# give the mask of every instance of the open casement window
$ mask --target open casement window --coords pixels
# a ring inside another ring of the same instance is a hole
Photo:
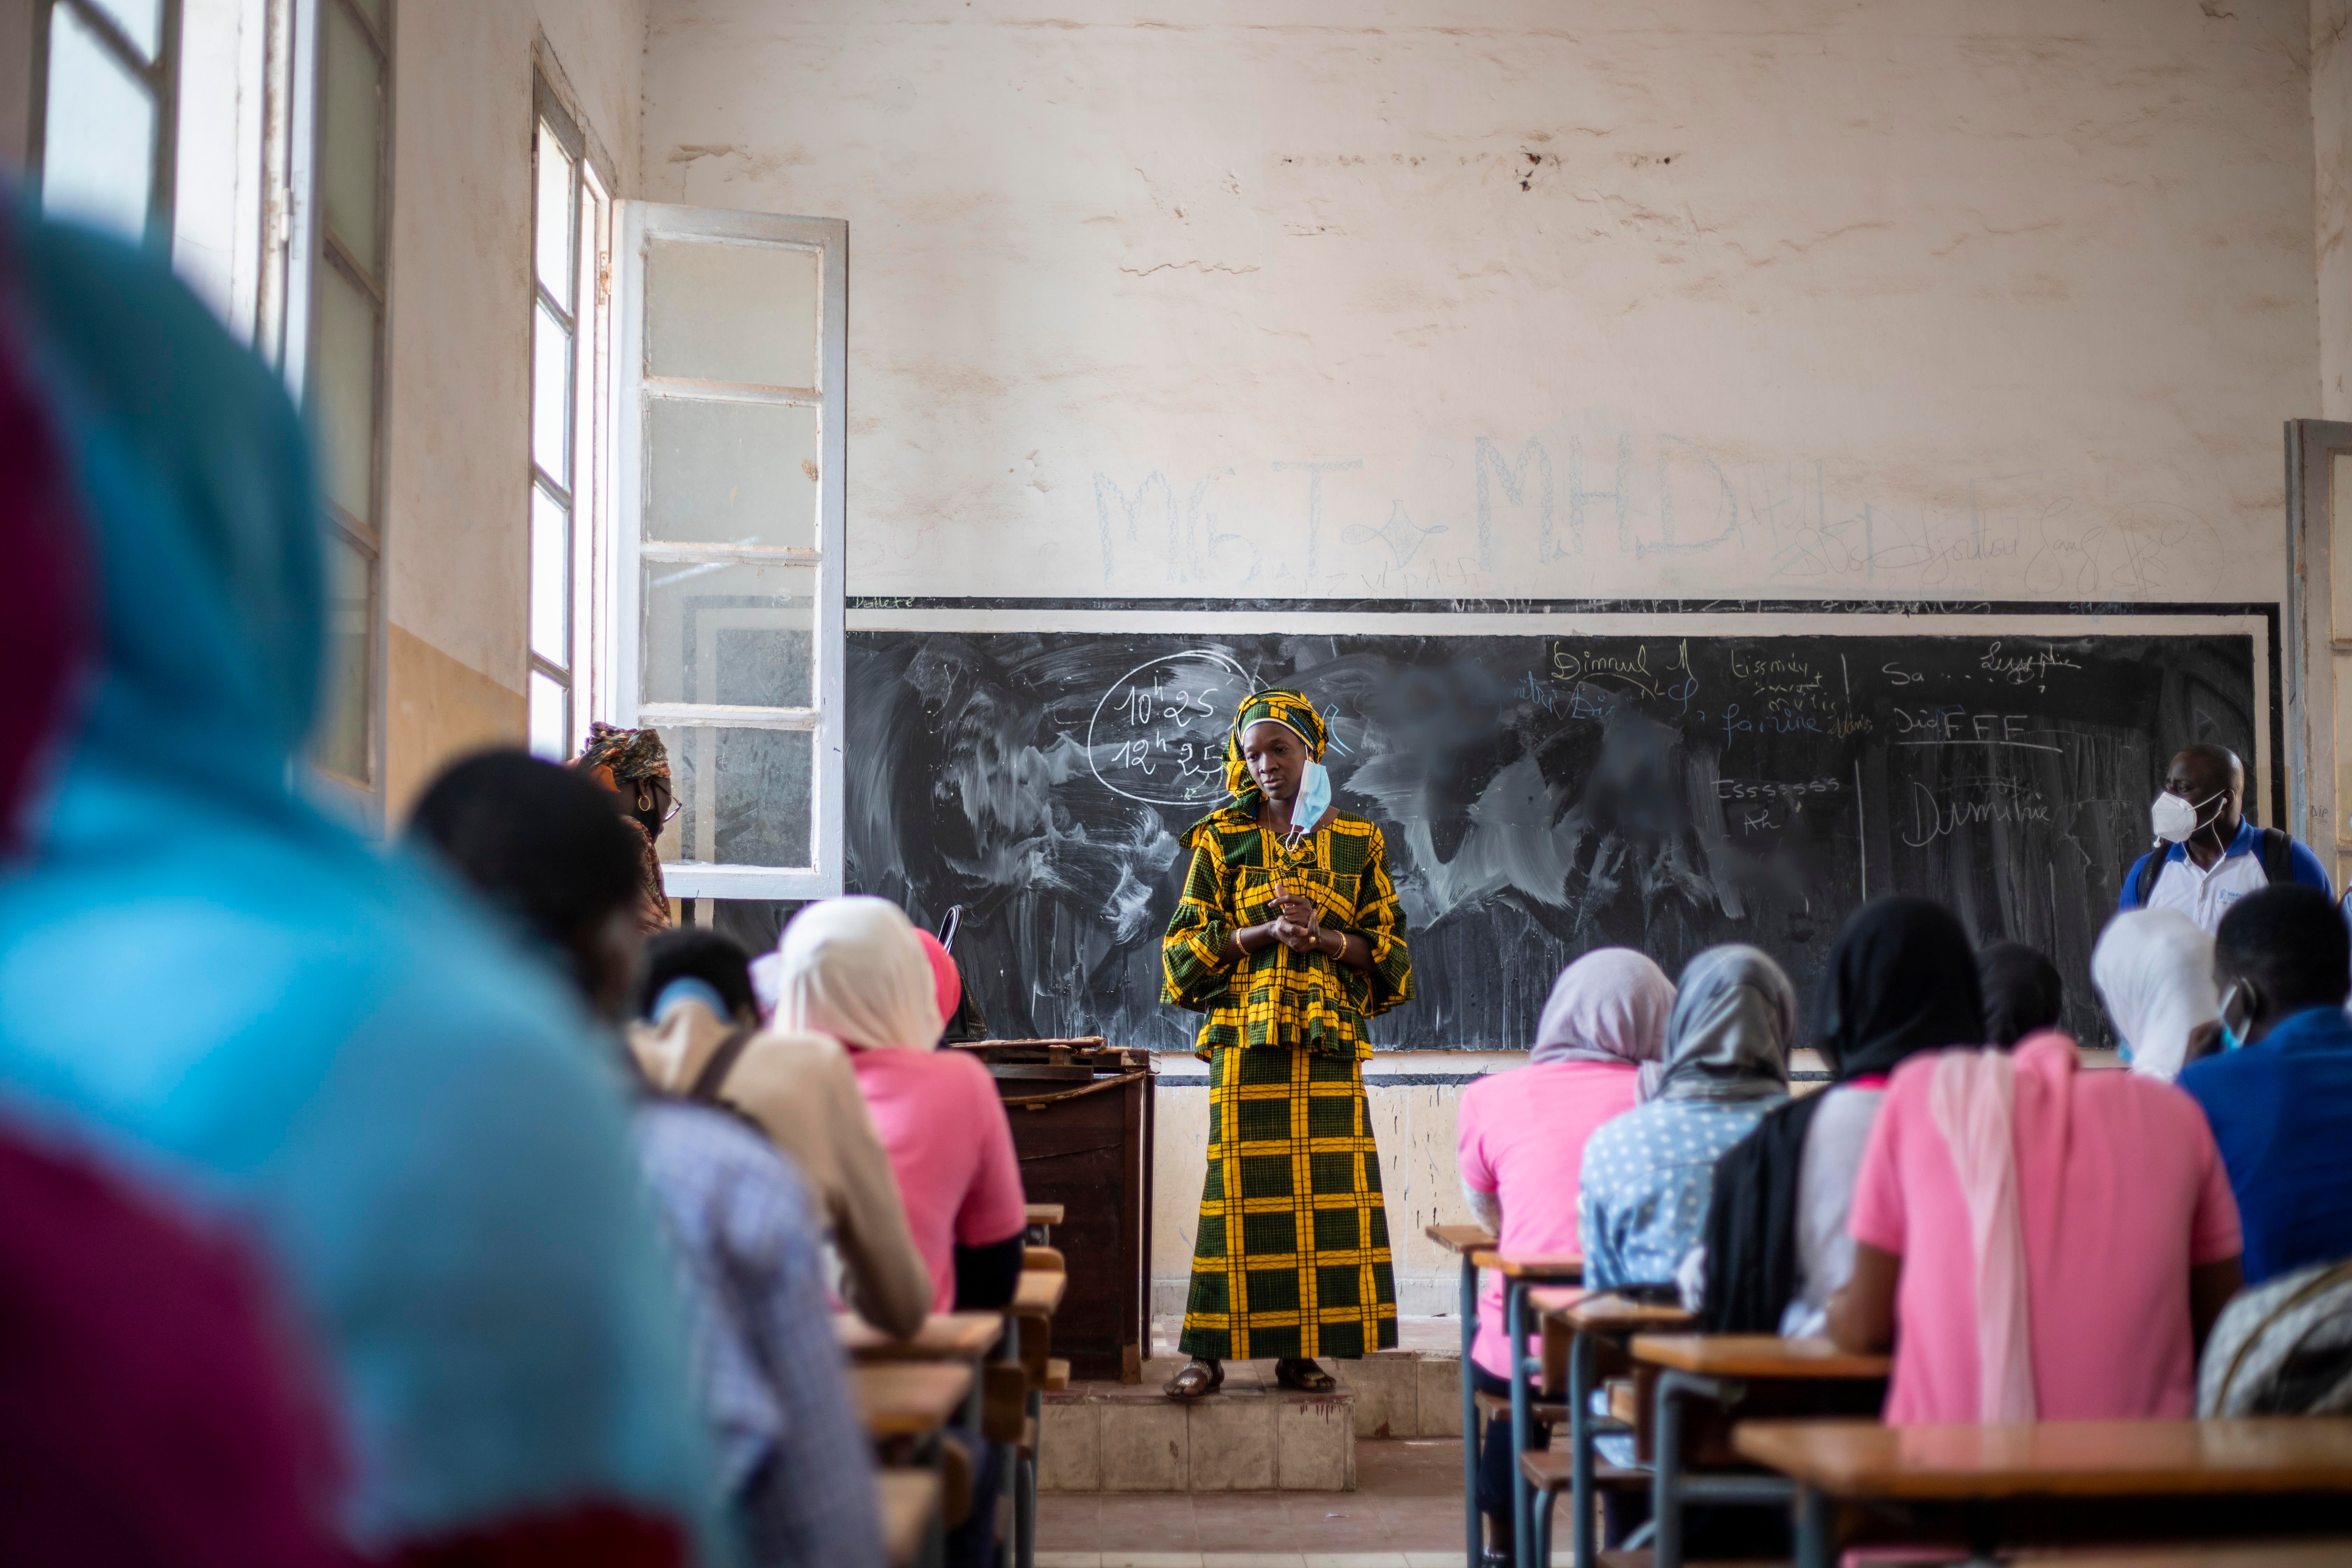
[[[35,0],[28,173],[47,213],[100,226],[168,255],[174,198],[181,5],[178,0]]]
[[[2336,888],[2342,892],[2352,871],[2352,423],[2298,419],[2287,423],[2289,592],[2285,629],[2290,830],[2319,854],[2332,854]]]
[[[846,240],[845,222],[627,202],[621,205],[617,558],[613,574],[618,637],[613,705],[621,722],[656,726],[668,750],[678,814],[660,840],[667,889],[673,898],[806,899],[841,889]]]

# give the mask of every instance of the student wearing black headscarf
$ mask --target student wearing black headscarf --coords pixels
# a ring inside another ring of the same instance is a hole
[[[2003,941],[1989,945],[1979,956],[1979,979],[1983,996],[1988,1043],[2007,1049],[2030,1035],[2058,1026],[2063,1008],[2063,982],[2053,963],[2038,950],[2021,942]]]
[[[1706,1231],[1706,1288],[1701,1326],[1708,1332],[1819,1333],[1828,1300],[1851,1270],[1853,1251],[1845,1223],[1856,1171],[1891,1070],[1915,1051],[1985,1042],[1984,1010],[1977,959],[1966,931],[1952,912],[1929,900],[1890,896],[1867,903],[1851,917],[1836,940],[1824,984],[1822,1052],[1834,1085],[1777,1109],[1717,1163]]]

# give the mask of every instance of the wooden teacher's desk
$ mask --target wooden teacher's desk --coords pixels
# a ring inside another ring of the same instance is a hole
[[[2253,1531],[2290,1529],[2303,1517],[2282,1506],[2292,1499],[2316,1500],[2322,1510],[2312,1518],[2342,1523],[2345,1493],[2352,1493],[2352,1417],[2282,1417],[2228,1421],[2168,1420],[1895,1426],[1853,1421],[1742,1423],[1733,1435],[1741,1456],[1791,1478],[1800,1487],[1799,1568],[1823,1568],[1833,1560],[1836,1505],[1844,1502],[1960,1508],[1972,1547],[1984,1552],[2000,1534],[2003,1506],[2048,1500],[2129,1502],[2142,1525],[2171,1534],[2242,1535]]]

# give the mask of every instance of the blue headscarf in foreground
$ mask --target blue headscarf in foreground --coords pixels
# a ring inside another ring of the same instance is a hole
[[[111,1155],[256,1237],[330,1375],[355,1474],[349,1529],[366,1549],[600,1506],[673,1523],[707,1554],[713,1541],[707,1447],[689,1388],[672,1284],[637,1177],[618,1087],[593,1026],[563,985],[427,871],[383,858],[299,802],[287,784],[320,689],[322,609],[318,517],[302,429],[281,387],[159,266],[114,243],[0,205],[0,304],[46,407],[86,536],[98,649],[15,858],[0,870],[0,1107]]]

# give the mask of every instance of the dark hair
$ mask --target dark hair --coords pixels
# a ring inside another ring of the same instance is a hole
[[[714,931],[698,927],[679,927],[657,934],[647,942],[635,1002],[637,1015],[651,1021],[653,1008],[665,988],[679,978],[694,978],[711,985],[731,1015],[758,1011],[750,973],[750,956],[740,943]]]
[[[2307,1007],[2342,1005],[2352,987],[2352,936],[2333,900],[2322,890],[2301,884],[2273,885],[2237,901],[2221,921],[2216,938],[2216,961],[2224,973],[2251,979],[2259,989],[2273,1019]]]
[[[2021,942],[2001,941],[1983,949],[1978,960],[1990,1043],[2007,1048],[2029,1035],[2058,1025],[2063,1010],[2063,984],[2057,968],[2040,951]]]
[[[577,946],[585,934],[638,898],[640,866],[639,842],[615,812],[609,794],[580,774],[515,750],[478,752],[446,768],[417,801],[410,815],[406,837],[427,846],[467,883],[537,937],[561,949],[577,965]]]

